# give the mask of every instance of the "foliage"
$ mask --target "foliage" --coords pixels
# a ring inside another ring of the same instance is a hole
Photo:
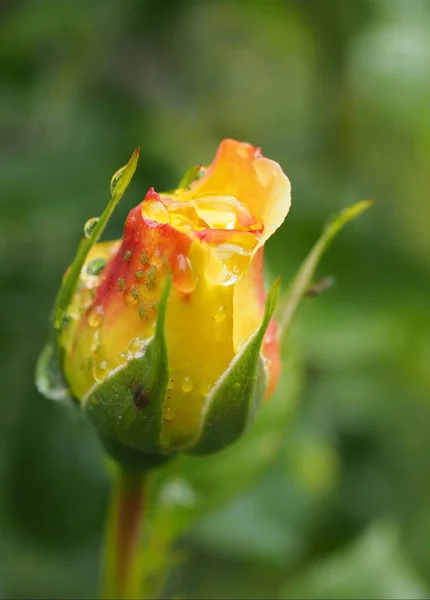
[[[375,198],[375,208],[342,233],[319,267],[319,276],[334,275],[337,285],[320,297],[307,299],[284,349],[284,372],[280,387],[241,442],[211,457],[184,457],[167,465],[153,483],[153,494],[160,493],[160,507],[152,506],[145,560],[152,579],[145,584],[167,596],[209,597],[427,597],[430,589],[430,469],[427,457],[430,447],[430,375],[428,188],[430,25],[430,5],[420,0],[343,0],[250,2],[217,0],[56,2],[15,0],[2,7],[0,46],[0,125],[2,141],[0,223],[0,369],[2,380],[0,435],[0,597],[87,597],[96,594],[98,560],[109,485],[99,444],[78,413],[41,397],[33,387],[34,363],[47,332],[47,317],[59,280],[75,251],[79,228],[98,212],[109,192],[109,174],[140,144],[140,167],[105,236],[119,235],[128,210],[140,200],[136,190],[173,188],[187,165],[210,159],[220,139],[231,136],[261,145],[264,153],[277,158],[293,183],[293,209],[281,230],[268,244],[269,279],[281,272],[284,289],[316,238],[326,214],[363,198]],[[159,575],[166,565],[172,570],[166,583]],[[165,552],[170,539],[176,539],[174,554]]]

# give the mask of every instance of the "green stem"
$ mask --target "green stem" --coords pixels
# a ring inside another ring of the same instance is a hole
[[[120,599],[140,597],[140,588],[141,580],[140,573],[139,548],[140,544],[144,503],[144,474],[140,471],[131,471],[119,467],[115,487],[113,491],[110,512],[108,519],[106,540],[103,588],[102,597],[106,599],[116,598]]]

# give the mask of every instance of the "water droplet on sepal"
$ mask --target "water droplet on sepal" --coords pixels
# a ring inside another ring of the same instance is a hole
[[[127,165],[125,165],[117,170],[114,174],[111,179],[110,186],[111,195],[113,195],[114,191],[119,179],[124,171]]]
[[[89,219],[85,222],[84,229],[84,234],[86,238],[90,237],[94,229],[99,221],[99,217],[93,217]]]
[[[128,349],[130,353],[134,355],[143,351],[145,343],[144,339],[138,338],[134,338],[136,339],[131,340],[129,344],[128,345]]]

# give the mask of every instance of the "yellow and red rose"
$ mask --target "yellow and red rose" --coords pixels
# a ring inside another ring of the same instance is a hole
[[[64,374],[73,395],[83,404],[97,403],[94,391],[127,366],[132,359],[142,356],[155,331],[166,278],[171,278],[171,288],[166,304],[164,332],[168,364],[168,378],[162,411],[161,448],[167,451],[189,447],[201,426],[202,413],[213,390],[261,326],[265,309],[265,295],[262,276],[264,244],[286,218],[290,205],[290,182],[278,164],[264,157],[258,147],[228,139],[221,143],[212,165],[196,168],[191,180],[172,193],[157,193],[151,187],[141,204],[130,211],[120,240],[95,244],[88,253],[67,312],[68,324],[60,336]],[[264,332],[261,354],[268,379],[264,390],[267,396],[275,388],[281,362],[273,319]],[[150,400],[141,389],[141,395],[129,409],[141,415]]]

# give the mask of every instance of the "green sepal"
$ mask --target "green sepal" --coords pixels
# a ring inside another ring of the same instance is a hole
[[[193,182],[201,177],[206,171],[200,164],[196,165],[190,167],[184,174],[181,180],[178,185],[178,189],[188,189]]]
[[[84,410],[96,428],[101,438],[106,437],[138,451],[155,455],[164,453],[161,444],[161,433],[165,400],[169,378],[167,347],[164,333],[167,304],[171,284],[170,275],[167,275],[159,306],[158,316],[154,335],[138,356],[128,360],[127,364],[116,369],[102,382],[93,386],[82,402]]]
[[[124,194],[136,170],[140,148],[136,148],[132,154],[127,164],[121,169],[115,181],[115,185],[111,186],[111,198],[100,217],[92,229],[88,238],[84,238],[81,242],[74,260],[67,271],[64,277],[59,291],[56,298],[52,316],[54,329],[61,332],[61,326],[62,320],[72,299],[83,266],[90,250],[99,239],[103,232],[114,210]]]
[[[67,325],[68,319],[67,310],[76,288],[81,271],[89,252],[102,234],[115,208],[123,196],[136,170],[140,150],[138,147],[132,154],[128,162],[118,173],[113,186],[111,184],[111,198],[101,216],[91,230],[90,234],[81,241],[76,255],[64,277],[57,295],[51,317],[52,322],[48,339],[39,356],[36,364],[35,377],[36,386],[39,392],[49,399],[58,400],[75,400],[64,377],[63,368],[63,349],[60,345],[59,339],[62,332]]]
[[[372,206],[373,202],[370,200],[365,200],[354,204],[341,211],[338,215],[332,218],[311,250],[299,268],[290,286],[285,295],[281,300],[275,317],[278,323],[278,337],[281,341],[285,336],[291,326],[302,300],[305,295],[320,260],[322,256],[336,236],[347,223],[360,215],[366,210]]]
[[[212,390],[206,401],[201,422],[200,433],[196,444],[184,451],[195,454],[206,454],[215,452],[229,445],[239,438],[247,427],[254,419],[257,410],[265,394],[267,385],[267,377],[263,359],[261,355],[261,348],[264,336],[276,306],[279,294],[279,278],[272,286],[267,298],[263,320],[259,328],[233,359],[228,368]]]

